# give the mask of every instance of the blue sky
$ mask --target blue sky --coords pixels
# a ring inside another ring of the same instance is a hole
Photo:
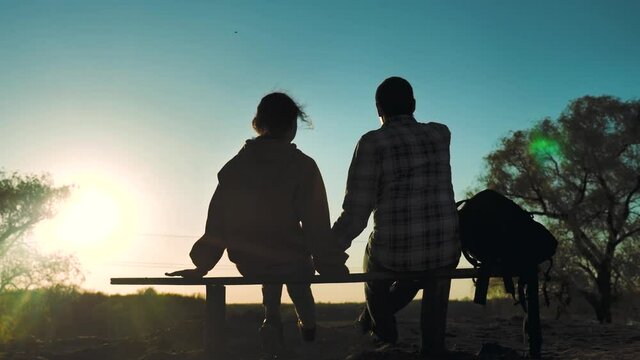
[[[285,90],[306,107],[315,129],[300,131],[295,143],[318,162],[326,183],[333,221],[339,214],[348,166],[355,143],[362,134],[379,126],[373,96],[376,86],[389,75],[406,77],[414,85],[418,120],[445,122],[453,132],[451,145],[454,186],[458,199],[477,182],[484,158],[509,131],[527,128],[545,116],[556,117],[571,99],[584,95],[610,94],[624,99],[637,98],[640,91],[639,1],[282,1],[0,1],[0,144],[0,167],[7,171],[50,173],[57,184],[106,187],[120,194],[119,206],[133,224],[121,234],[120,250],[104,257],[77,252],[87,270],[87,287],[108,291],[127,291],[105,285],[109,276],[152,276],[189,263],[186,253],[203,228],[208,201],[216,185],[216,173],[253,133],[249,125],[259,99],[269,91]],[[318,289],[317,298],[334,301],[357,300],[361,289],[354,287]],[[351,248],[349,266],[358,271],[366,233]],[[255,288],[230,295],[232,301],[257,301]],[[231,264],[221,264],[218,274],[233,273]],[[457,284],[458,295],[468,294],[468,284]],[[71,252],[67,243],[58,247]]]

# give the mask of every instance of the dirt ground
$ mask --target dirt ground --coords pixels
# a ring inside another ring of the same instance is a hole
[[[6,345],[0,351],[0,360],[105,360],[120,359],[143,360],[200,360],[204,358],[201,318],[179,322],[172,327],[159,329],[137,338],[105,338],[90,336],[45,341],[29,338]],[[286,350],[280,359],[343,360],[384,359],[418,359],[419,327],[419,304],[413,304],[398,314],[400,341],[396,347],[379,347],[371,337],[360,335],[353,325],[353,321],[361,308],[361,304],[326,305],[320,304],[318,308],[319,327],[316,342],[308,344],[301,341],[295,327],[295,318],[291,307],[286,307],[284,327]],[[447,334],[447,346],[451,353],[448,359],[519,359],[525,357],[528,347],[523,338],[521,309],[505,305],[484,307],[466,302],[452,302],[450,306]],[[613,324],[597,324],[588,314],[571,316],[555,321],[550,310],[543,313],[543,359],[640,359],[640,324],[635,321],[617,321]],[[260,351],[257,329],[261,319],[261,309],[257,305],[229,307],[227,334],[229,353],[224,358],[239,360],[259,359]],[[494,352],[479,354],[483,347]]]

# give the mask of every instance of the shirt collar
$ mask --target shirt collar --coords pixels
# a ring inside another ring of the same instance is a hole
[[[386,118],[384,123],[383,126],[394,125],[399,124],[397,125],[404,124],[413,123],[417,122],[413,115],[397,115]]]

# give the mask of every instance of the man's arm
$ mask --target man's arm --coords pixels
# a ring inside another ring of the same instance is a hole
[[[332,231],[334,237],[346,248],[350,246],[353,239],[359,235],[367,226],[368,219],[375,206],[378,188],[379,176],[379,166],[375,149],[371,141],[367,139],[366,135],[361,138],[356,147],[349,170],[342,213],[333,226]]]

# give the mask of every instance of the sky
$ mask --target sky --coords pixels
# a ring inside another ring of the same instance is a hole
[[[635,1],[306,1],[0,1],[0,170],[25,174],[49,173],[56,185],[75,184],[74,193],[60,208],[58,217],[40,224],[30,236],[43,252],[75,253],[85,272],[84,288],[112,293],[137,291],[135,287],[109,285],[109,277],[162,276],[165,271],[189,267],[188,249],[203,232],[209,200],[217,183],[216,172],[241,148],[245,140],[255,136],[250,124],[260,98],[271,91],[285,91],[303,105],[313,122],[313,128],[300,130],[294,143],[317,162],[326,183],[332,222],[339,216],[349,163],[359,136],[380,126],[374,104],[374,91],[380,82],[390,76],[402,76],[412,83],[417,104],[415,116],[420,121],[439,121],[452,129],[451,158],[454,188],[458,201],[470,189],[478,186],[484,159],[510,131],[529,128],[544,117],[557,117],[570,100],[585,95],[613,95],[625,99],[637,98],[640,92],[639,2]],[[313,286],[317,301],[363,301],[362,284]],[[260,287],[229,287],[228,302],[260,302]],[[348,264],[351,270],[359,273],[369,228],[352,243]],[[454,281],[451,294],[454,299],[472,295],[470,281]],[[233,265],[225,259],[209,275],[217,276],[237,275]],[[158,291],[191,293],[203,290],[198,287],[156,287]]]

